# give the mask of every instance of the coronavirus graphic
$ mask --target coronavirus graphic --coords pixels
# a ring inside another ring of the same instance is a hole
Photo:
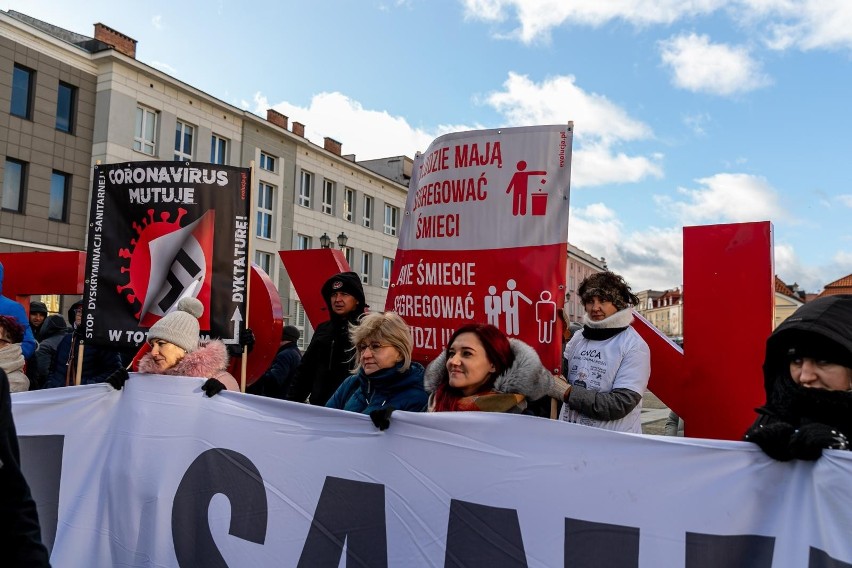
[[[210,291],[209,277],[211,268],[214,210],[207,211],[201,218],[187,223],[187,209],[181,208],[173,215],[168,212],[148,210],[145,218],[131,224],[137,237],[131,239],[129,247],[119,249],[118,256],[128,260],[127,266],[121,266],[121,273],[129,275],[127,283],[117,286],[117,290],[130,305],[135,317],[143,327],[148,327],[171,310],[180,298],[189,295],[198,297],[206,307],[201,326],[209,321],[208,311]]]

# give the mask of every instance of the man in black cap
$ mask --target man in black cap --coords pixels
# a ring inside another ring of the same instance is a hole
[[[48,314],[47,306],[43,302],[37,301],[31,301],[29,309],[29,322],[33,335],[37,340],[40,339],[39,335],[43,324]]]
[[[302,359],[302,355],[298,348],[297,342],[300,337],[300,331],[296,327],[289,325],[283,327],[280,346],[271,365],[257,381],[247,388],[247,393],[281,399],[285,399],[296,371]]]
[[[328,307],[331,318],[318,326],[296,372],[286,398],[291,401],[302,402],[309,398],[309,402],[314,405],[323,406],[346,377],[351,374],[354,361],[354,348],[349,337],[349,324],[357,325],[360,317],[366,310],[365,296],[360,278],[355,272],[345,272],[336,275],[325,282],[321,289],[321,293]]]

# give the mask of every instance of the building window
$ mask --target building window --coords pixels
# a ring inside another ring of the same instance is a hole
[[[259,266],[268,276],[271,272],[272,260],[272,254],[260,251],[255,251],[255,264]]]
[[[11,104],[10,113],[16,116],[27,119],[31,119],[32,107],[34,78],[35,72],[21,65],[15,64],[13,70],[11,100]]]
[[[352,251],[351,247],[342,247],[341,250],[347,263],[351,268],[352,262]]]
[[[369,284],[370,282],[371,255],[370,253],[362,251],[361,258],[361,279],[364,284]]]
[[[256,222],[257,227],[256,232],[257,236],[266,239],[273,239],[273,221],[274,187],[261,181],[259,185]]]
[[[297,250],[307,250],[311,249],[312,243],[312,238],[309,236],[301,234],[297,234]]]
[[[259,167],[264,170],[272,172],[276,171],[275,170],[275,165],[276,159],[272,156],[261,151],[260,158]]]
[[[67,206],[71,185],[71,175],[57,171],[52,171],[49,204],[49,219],[63,222],[67,221]]]
[[[391,205],[385,204],[384,219],[384,225],[383,229],[384,233],[392,236],[396,236],[398,231],[399,215],[399,208]]]
[[[364,197],[363,216],[362,218],[363,226],[368,228],[372,227],[372,219],[373,201],[373,197],[365,195]]]
[[[383,257],[382,278],[382,288],[389,288],[393,266],[393,259],[385,257]]]
[[[2,201],[2,209],[7,211],[22,212],[23,197],[27,170],[25,162],[7,158],[5,162]]]
[[[298,197],[298,205],[308,208],[311,208],[311,201],[313,181],[313,174],[303,170],[301,173],[301,180]]]
[[[322,212],[326,214],[333,215],[334,213],[335,187],[335,182],[326,179],[323,184],[322,205]]]
[[[305,311],[301,302],[297,301],[295,303],[295,316],[293,324],[300,332],[300,336],[297,342],[298,347],[303,350],[305,349],[307,343],[307,339],[305,331],[307,319]]]
[[[343,216],[345,220],[351,222],[354,220],[355,210],[355,190],[349,188],[345,188],[344,207]]]
[[[155,141],[157,122],[157,115],[155,111],[139,106],[136,109],[135,135],[133,149],[140,152],[150,155],[155,155],[156,145]]]
[[[73,86],[59,81],[57,97],[56,123],[55,128],[60,131],[68,133],[72,133],[74,128],[74,121],[76,105],[76,97],[77,89]]]
[[[192,161],[192,154],[194,135],[194,127],[179,120],[176,123],[174,155],[174,161]]]
[[[225,165],[227,164],[227,160],[228,140],[217,135],[213,134],[211,137],[211,153],[210,162],[214,164]]]

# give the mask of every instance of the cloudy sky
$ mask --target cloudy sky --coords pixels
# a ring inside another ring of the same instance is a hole
[[[89,1],[0,0],[0,8],[16,10],[89,36],[99,21],[139,41],[136,58],[220,99],[264,116],[269,107],[307,125],[307,136],[319,145],[327,135],[343,143],[343,152],[365,159],[424,151],[434,137],[452,131],[575,121],[575,131],[569,240],[625,275],[636,290],[670,288],[682,284],[682,230],[683,226],[770,220],[774,228],[776,274],[811,291],[852,272],[852,142],[852,2],[843,0],[331,0]]]

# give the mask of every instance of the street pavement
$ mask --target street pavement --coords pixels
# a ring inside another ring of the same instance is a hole
[[[665,424],[670,412],[669,408],[657,397],[651,391],[646,391],[642,403],[643,407],[641,417],[643,434],[649,434],[664,435]]]

